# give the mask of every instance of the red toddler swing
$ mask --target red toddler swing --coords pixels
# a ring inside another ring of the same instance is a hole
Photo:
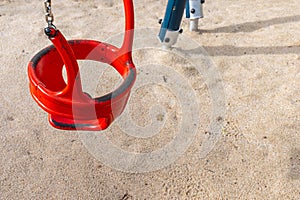
[[[45,29],[45,33],[53,44],[42,50],[33,57],[28,66],[28,74],[30,82],[30,90],[31,94],[34,99],[42,109],[49,113],[49,121],[52,126],[59,129],[68,130],[104,130],[122,113],[127,103],[131,89],[135,81],[136,75],[136,70],[131,55],[134,31],[134,10],[132,0],[123,0],[125,13],[125,22],[126,20],[124,40],[120,49],[112,45],[92,40],[73,40],[67,41],[59,30],[52,24],[54,19],[51,10],[51,0],[45,0],[46,18],[48,25]],[[112,92],[101,97],[93,98],[88,94],[83,92],[77,60],[92,60],[109,64],[116,69],[123,79],[123,83],[116,89]],[[67,83],[65,82],[62,74],[62,70],[65,65],[67,76]]]

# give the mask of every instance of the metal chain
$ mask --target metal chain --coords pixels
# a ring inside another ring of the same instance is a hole
[[[46,22],[47,22],[49,27],[52,27],[53,25],[54,18],[51,7],[51,0],[44,0],[44,3],[46,12],[45,16]]]

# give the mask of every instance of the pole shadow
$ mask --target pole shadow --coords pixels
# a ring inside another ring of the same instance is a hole
[[[274,25],[287,23],[296,22],[300,21],[300,15],[293,15],[295,16],[280,17],[267,20],[258,21],[252,22],[246,22],[244,23],[231,25],[217,28],[208,30],[200,30],[199,33],[234,33],[245,32],[245,33],[249,32],[253,32],[260,29]]]
[[[269,55],[276,54],[280,55],[287,54],[295,54],[300,55],[300,40],[299,44],[284,46],[273,46],[243,47],[239,47],[231,45],[217,46],[203,46],[198,48],[203,48],[207,51],[210,56],[232,56],[255,55],[266,55],[271,54]],[[246,22],[241,24],[237,24],[213,29],[209,30],[200,30],[198,34],[207,33],[235,33],[242,32],[246,33],[253,32],[259,29],[273,25],[280,24],[295,22],[300,22],[300,15],[293,15],[295,16],[280,17],[267,20],[258,21],[254,22]],[[187,51],[187,53],[192,53],[201,52],[200,49],[192,49]]]

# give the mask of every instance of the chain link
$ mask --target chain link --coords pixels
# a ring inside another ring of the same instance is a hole
[[[46,12],[45,16],[46,22],[47,22],[49,27],[54,25],[52,24],[54,20],[54,18],[51,7],[51,0],[44,0],[44,3]]]

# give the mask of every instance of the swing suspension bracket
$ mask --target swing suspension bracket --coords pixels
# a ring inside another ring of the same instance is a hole
[[[53,24],[54,18],[51,7],[51,0],[45,0],[46,18],[47,26],[45,29],[45,33],[51,41],[53,45],[47,47],[35,55],[28,64],[28,74],[30,82],[30,91],[33,98],[41,108],[48,112],[48,117],[50,124],[56,128],[66,130],[91,130],[93,131],[106,129],[124,110],[128,100],[131,90],[136,78],[136,70],[131,55],[133,39],[134,19],[134,12],[132,0],[123,0],[125,11],[125,33],[122,46],[119,48],[109,44],[92,40],[73,40],[67,41],[63,35]],[[82,90],[80,74],[79,68],[77,60],[92,60],[108,64],[117,70],[123,79],[123,83],[115,90],[101,97],[93,98]],[[67,73],[67,81],[64,80],[62,72],[64,66]]]

